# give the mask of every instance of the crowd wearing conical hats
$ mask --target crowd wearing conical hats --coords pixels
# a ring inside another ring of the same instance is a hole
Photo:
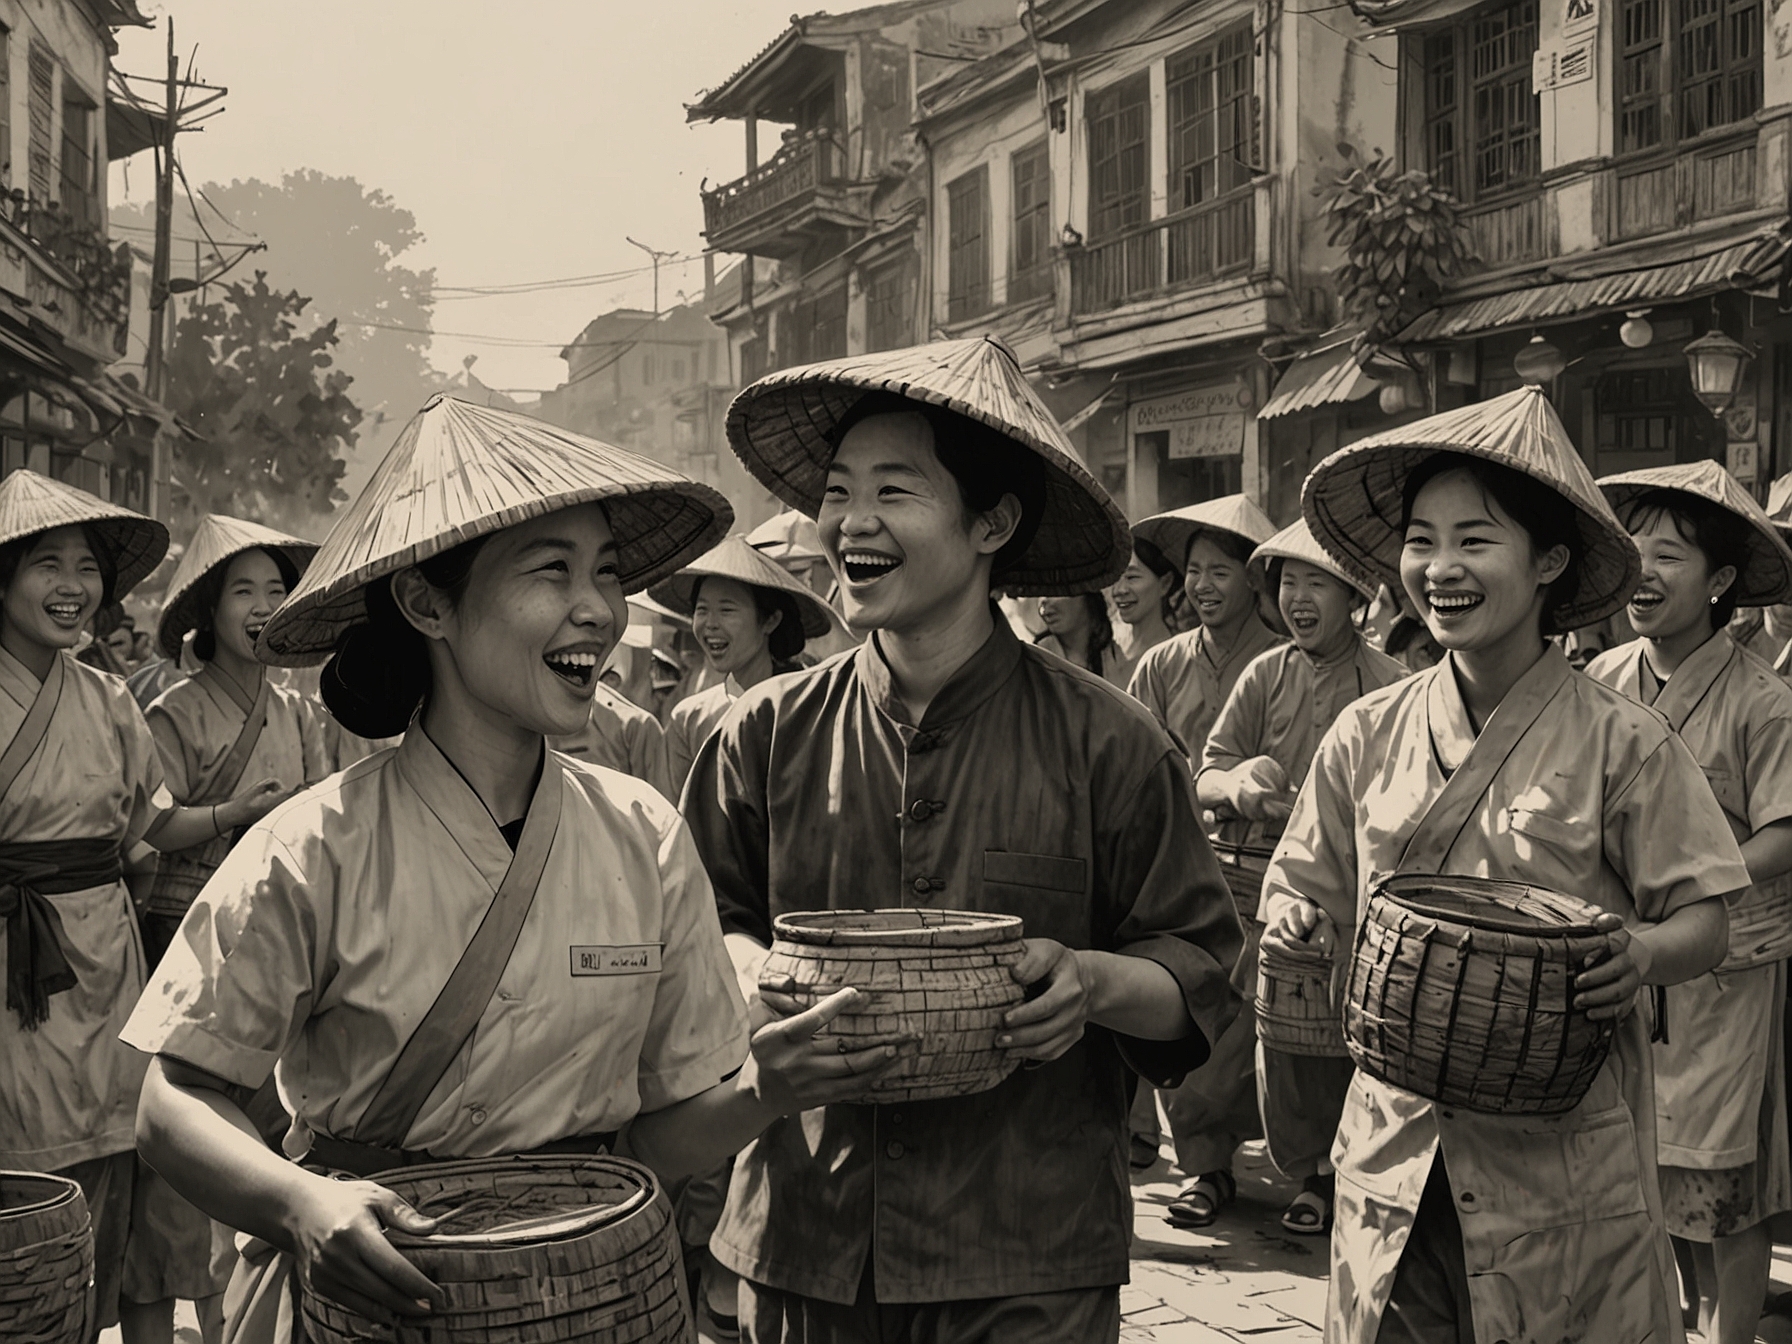
[[[726,419],[731,449],[784,510],[746,530],[720,492],[650,459],[517,413],[438,396],[421,408],[320,544],[251,519],[205,514],[180,546],[143,634],[119,607],[168,556],[167,526],[29,470],[0,481],[0,923],[9,949],[0,1045],[0,1166],[63,1174],[84,1191],[97,1248],[93,1320],[113,1321],[148,1273],[164,1296],[220,1303],[207,1338],[278,1339],[305,1313],[436,1307],[397,1251],[347,1289],[305,1236],[239,1254],[230,1233],[269,1230],[229,1173],[258,1172],[258,1200],[290,1221],[325,1217],[317,1178],[512,1157],[612,1161],[618,1144],[682,1192],[666,1220],[708,1323],[749,1315],[753,1339],[799,1339],[818,1322],[920,1338],[968,1306],[1014,1322],[1050,1293],[1061,1339],[1114,1339],[1133,1228],[1124,1166],[1180,1169],[1162,1216],[1181,1229],[1213,1228],[1241,1198],[1234,1157],[1252,1139],[1300,1190],[1276,1215],[1286,1234],[1330,1239],[1329,1338],[1370,1343],[1424,1307],[1456,1338],[1671,1338],[1684,1294],[1722,1317],[1792,1212],[1785,1017],[1792,934],[1792,476],[1758,497],[1714,460],[1594,477],[1545,392],[1532,386],[1360,438],[1314,465],[1291,518],[1237,492],[1126,521],[1003,343],[980,336],[778,370],[738,394]],[[1511,1080],[1464,1097],[1388,1063],[1424,1034],[1400,1035],[1388,997],[1444,959],[1457,978],[1413,1010],[1448,1035],[1492,1001],[1502,1016],[1473,1067],[1495,1074],[1561,1021],[1602,1023],[1580,1095],[1530,1111]],[[1393,878],[1468,885],[1464,933],[1422,901],[1384,925]],[[5,1096],[91,1095],[45,1139]],[[969,964],[975,928],[1014,917],[1022,940]],[[1536,947],[1560,934],[1580,960],[1550,981]],[[919,981],[877,951],[925,948]],[[1474,956],[1498,942],[1506,966],[1487,981]],[[382,1226],[423,1238],[389,1205]]]

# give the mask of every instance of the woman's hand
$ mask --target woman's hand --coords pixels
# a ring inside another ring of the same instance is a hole
[[[260,781],[216,808],[216,816],[223,834],[254,824],[290,795],[276,779],[268,778]]]
[[[1633,936],[1619,915],[1610,912],[1597,915],[1593,928],[1606,936],[1608,953],[1576,978],[1574,1007],[1593,1020],[1621,1020],[1632,1011],[1636,998],[1650,971],[1653,960],[1651,949],[1646,942]]]
[[[1263,936],[1263,943],[1291,953],[1333,957],[1340,940],[1337,925],[1326,911],[1314,902],[1304,897],[1294,897],[1285,901],[1273,915]]]
[[[426,1316],[442,1298],[441,1290],[392,1246],[383,1232],[388,1227],[415,1234],[428,1234],[439,1221],[419,1214],[394,1192],[369,1181],[340,1181],[315,1176],[307,1180],[287,1222],[297,1273],[312,1289],[375,1321],[391,1323],[395,1316]]]
[[[779,1115],[787,1115],[825,1105],[863,1099],[872,1084],[894,1067],[904,1047],[913,1044],[913,1037],[817,1037],[817,1033],[841,1014],[857,1007],[865,998],[857,989],[843,988],[805,1010],[789,994],[761,985],[758,1002],[750,1012],[751,1054],[740,1075],[740,1085]]]
[[[1093,973],[1076,951],[1050,939],[1026,939],[1023,957],[1009,969],[1014,980],[1031,991],[1030,999],[1005,1013],[1002,1032],[995,1038],[997,1047],[1023,1060],[1046,1062],[1059,1058],[1081,1039],[1088,1023],[1095,986]]]

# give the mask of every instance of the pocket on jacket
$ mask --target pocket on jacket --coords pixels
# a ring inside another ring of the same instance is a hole
[[[1083,859],[1001,850],[985,850],[980,908],[990,913],[1014,915],[1022,918],[1025,937],[1052,939],[1073,947],[1088,947],[1091,942],[1090,902],[1087,898],[1087,864]]]

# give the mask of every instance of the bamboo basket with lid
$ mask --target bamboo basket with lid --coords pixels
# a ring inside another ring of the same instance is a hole
[[[310,1344],[597,1344],[693,1344],[695,1336],[680,1250],[667,1197],[650,1169],[625,1159],[600,1156],[546,1156],[479,1159],[406,1167],[371,1178],[402,1196],[423,1214],[444,1220],[427,1236],[387,1232],[393,1245],[443,1290],[447,1303],[424,1318],[383,1325],[302,1287],[300,1311]]]
[[[79,1184],[62,1176],[0,1170],[0,1338],[12,1344],[84,1344],[90,1335],[94,1286],[94,1243],[88,1207]]]
[[[780,993],[793,982],[793,996],[804,1009],[846,986],[861,990],[867,1000],[859,1010],[836,1017],[817,1037],[840,1037],[849,1049],[863,1049],[884,1040],[913,1038],[914,1045],[860,1100],[882,1104],[971,1095],[998,1086],[1018,1065],[994,1045],[1004,1014],[1025,997],[1010,971],[1025,951],[1020,917],[963,911],[900,908],[802,912],[779,915],[774,922],[775,941],[760,975],[761,988]]]

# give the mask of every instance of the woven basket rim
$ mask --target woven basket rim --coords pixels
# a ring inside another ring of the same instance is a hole
[[[974,911],[934,910],[916,907],[889,907],[870,910],[835,910],[791,912],[777,916],[774,921],[775,937],[788,942],[809,945],[848,945],[901,947],[924,946],[937,942],[942,935],[957,936],[981,932],[1004,936],[987,941],[1005,941],[1022,937],[1023,917]],[[920,921],[914,925],[886,927],[852,927],[855,921],[873,920],[880,916]]]
[[[1376,888],[1371,898],[1380,897],[1406,911],[1429,919],[1446,921],[1483,931],[1554,938],[1603,937],[1590,921],[1554,924],[1528,918],[1522,911],[1494,906],[1499,913],[1478,914],[1430,906],[1420,895],[1408,894],[1409,890],[1445,881],[1482,888],[1490,899],[1519,892],[1542,893],[1546,896],[1593,909],[1576,898],[1534,884],[1456,875],[1401,874],[1384,879]]]
[[[11,1181],[45,1185],[49,1192],[46,1197],[32,1203],[6,1206],[0,1204],[0,1220],[12,1220],[36,1215],[59,1207],[77,1197],[84,1198],[79,1184],[72,1179],[49,1173],[9,1170],[0,1170],[0,1188]]]

